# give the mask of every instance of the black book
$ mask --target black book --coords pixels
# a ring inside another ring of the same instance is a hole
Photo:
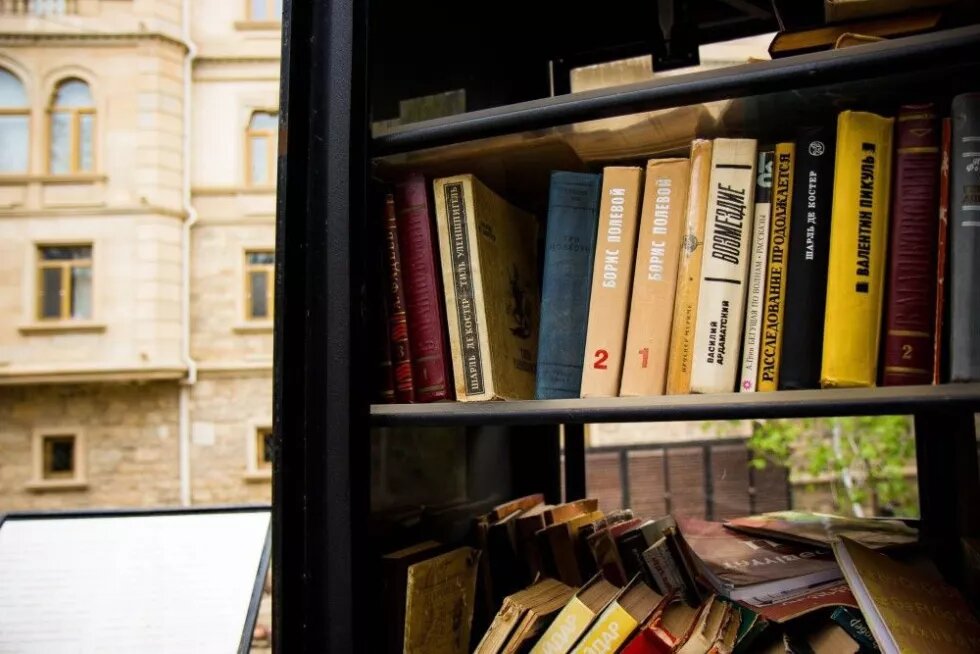
[[[834,125],[802,128],[796,143],[796,165],[789,232],[792,236],[788,246],[783,338],[779,379],[779,389],[796,389],[819,388],[823,340],[823,333],[835,160],[836,129]]]
[[[980,381],[980,319],[980,281],[977,274],[980,263],[980,93],[958,95],[953,99],[951,111],[952,125],[952,154],[950,164],[950,212],[949,219],[951,256],[950,295],[950,375],[953,382]]]

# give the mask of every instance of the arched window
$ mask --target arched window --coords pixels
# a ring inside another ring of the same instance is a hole
[[[95,126],[95,111],[93,99],[88,84],[81,80],[72,78],[62,81],[55,89],[49,109],[50,122],[49,127],[49,172],[53,174],[68,174],[94,172],[95,166],[94,140]]]
[[[246,138],[247,166],[248,184],[252,186],[274,186],[276,178],[278,121],[277,113],[266,111],[257,111],[252,114],[247,131]]]
[[[29,106],[23,84],[19,79],[7,70],[0,68],[0,174],[25,173],[28,169],[29,135]]]

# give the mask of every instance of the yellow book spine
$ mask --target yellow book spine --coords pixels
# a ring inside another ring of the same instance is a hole
[[[585,630],[596,615],[577,597],[573,597],[558,615],[531,650],[530,654],[562,654],[568,651]]]
[[[677,284],[670,339],[666,389],[667,394],[689,394],[693,358],[694,334],[699,296],[705,227],[712,154],[712,142],[708,140],[696,140],[692,143],[691,154],[690,179],[684,231],[678,265]]]
[[[771,226],[764,310],[764,327],[757,389],[761,392],[777,390],[783,332],[783,320],[786,292],[787,269],[790,234],[789,230],[792,202],[793,174],[795,163],[795,144],[791,143],[778,143],[775,148]]]
[[[889,210],[892,152],[893,119],[865,112],[845,111],[839,115],[831,229],[821,382],[822,387],[865,387],[875,385],[878,358]]]
[[[571,652],[571,654],[594,654],[600,652],[616,652],[638,626],[637,621],[622,607],[617,602],[613,602],[610,606],[605,609]]]

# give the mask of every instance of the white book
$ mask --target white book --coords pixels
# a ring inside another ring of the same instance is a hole
[[[764,311],[763,308],[769,241],[774,152],[770,151],[759,152],[758,158],[752,243],[744,335],[739,390],[743,392],[753,392],[757,390],[757,383]]]
[[[754,201],[757,143],[755,139],[716,139],[713,146],[704,250],[695,334],[691,389],[695,393],[733,392],[740,363],[740,350],[748,277]]]

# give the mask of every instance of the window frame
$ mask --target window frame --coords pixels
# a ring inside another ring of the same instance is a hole
[[[245,151],[245,186],[254,189],[275,189],[277,181],[278,149],[278,108],[253,108],[248,115],[248,119],[245,129],[244,147]],[[262,182],[255,182],[252,177],[252,169],[253,157],[251,145],[252,137],[266,137],[268,144],[266,151],[266,169],[269,173],[269,180]],[[271,114],[276,117],[277,127],[273,129],[252,129],[252,122],[256,114]]]
[[[272,420],[256,420],[248,422],[246,437],[246,462],[244,478],[248,482],[266,482],[271,480],[273,463],[262,461],[264,450],[264,434],[273,435]]]
[[[93,105],[83,107],[59,107],[56,103],[56,98],[60,88],[64,83],[75,80],[84,83],[92,96],[92,84],[87,80],[75,76],[62,78],[54,84],[46,109],[46,147],[45,152],[47,173],[51,175],[68,176],[88,175],[95,174],[98,169],[98,154],[96,145],[98,141],[98,125],[97,112],[93,96]],[[69,118],[69,168],[67,172],[55,172],[52,167],[53,123],[55,114],[67,114]],[[80,168],[81,136],[81,128],[82,116],[91,116],[91,150],[92,162],[90,170]]]
[[[243,314],[245,323],[251,325],[265,323],[269,323],[273,320],[275,296],[274,281],[275,251],[274,247],[246,247],[243,251],[242,261],[243,269]],[[266,316],[259,317],[252,315],[252,292],[251,277],[253,272],[263,272],[266,276],[266,306],[268,311]],[[271,254],[274,262],[270,264],[251,264],[248,257],[253,253]]]
[[[91,241],[78,241],[74,242],[38,242],[34,244],[35,268],[35,320],[39,323],[47,324],[60,323],[87,323],[93,321],[95,316],[95,289],[96,285],[95,272],[95,244]],[[71,303],[73,283],[71,271],[73,267],[78,267],[78,261],[88,264],[91,288],[90,316],[82,318],[72,318],[71,313]],[[44,270],[50,268],[61,269],[61,283],[62,293],[59,302],[59,317],[44,317],[43,312],[45,287],[44,282]],[[89,259],[73,259],[49,261],[42,258],[42,250],[46,248],[60,248],[75,248],[88,247],[90,251]]]
[[[22,176],[30,173],[32,160],[31,134],[32,110],[28,99],[28,103],[22,107],[6,107],[0,106],[0,116],[20,116],[26,118],[27,157],[24,169],[17,171],[6,171],[0,170],[0,176]],[[22,77],[6,66],[0,66],[0,69],[10,75],[20,83],[25,95],[29,97],[27,87]]]
[[[28,490],[37,491],[62,490],[81,490],[86,488],[88,484],[87,473],[87,461],[86,442],[84,429],[78,426],[65,426],[63,427],[48,427],[35,429],[32,434],[32,476],[27,485]],[[73,469],[70,476],[47,477],[45,455],[48,441],[53,438],[64,438],[70,436],[73,440]]]

